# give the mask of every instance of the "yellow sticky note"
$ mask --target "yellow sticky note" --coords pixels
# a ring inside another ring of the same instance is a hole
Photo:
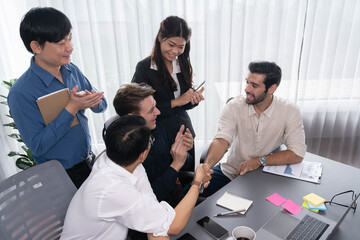
[[[303,197],[303,200],[307,201],[316,206],[317,206],[325,202],[326,200],[323,198],[313,193],[311,193]]]

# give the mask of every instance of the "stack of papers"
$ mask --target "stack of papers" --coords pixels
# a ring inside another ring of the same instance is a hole
[[[303,197],[304,202],[303,202],[302,206],[305,208],[317,213],[321,210],[322,211],[326,211],[326,207],[324,203],[325,201],[325,199],[313,193],[311,193]]]
[[[317,162],[302,161],[301,163],[295,164],[282,165],[272,166],[265,166],[262,171],[266,172],[271,173],[288,177],[302,180],[311,182],[318,183],[320,182],[320,178],[322,174],[322,164]]]

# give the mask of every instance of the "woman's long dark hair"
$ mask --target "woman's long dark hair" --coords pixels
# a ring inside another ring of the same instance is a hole
[[[150,58],[156,63],[161,81],[165,83],[169,82],[172,89],[174,91],[177,89],[176,84],[169,72],[164,62],[160,47],[160,39],[164,40],[168,38],[175,37],[181,37],[185,39],[186,43],[184,51],[182,54],[178,56],[179,66],[180,64],[181,74],[184,76],[186,88],[192,88],[192,82],[193,72],[191,64],[189,55],[190,51],[190,44],[191,30],[185,20],[176,16],[170,16],[161,22],[159,30],[155,40],[154,46]]]

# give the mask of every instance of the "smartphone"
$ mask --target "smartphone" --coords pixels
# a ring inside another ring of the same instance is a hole
[[[186,233],[179,238],[176,240],[198,240],[190,234],[188,233]]]
[[[199,90],[205,82],[204,80],[194,91],[195,92]]]
[[[197,222],[200,226],[214,238],[217,239],[221,239],[227,235],[228,235],[228,231],[217,223],[211,219],[207,216],[206,216],[197,221]]]

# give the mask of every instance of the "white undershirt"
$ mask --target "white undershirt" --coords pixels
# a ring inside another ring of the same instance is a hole
[[[171,76],[175,82],[178,90],[174,91],[174,97],[175,99],[181,96],[181,91],[178,78],[177,77],[177,73],[180,73],[181,71],[179,63],[177,59],[174,59],[172,62],[173,71],[171,75]],[[151,62],[150,68],[157,71],[158,69],[156,64],[152,59]]]

